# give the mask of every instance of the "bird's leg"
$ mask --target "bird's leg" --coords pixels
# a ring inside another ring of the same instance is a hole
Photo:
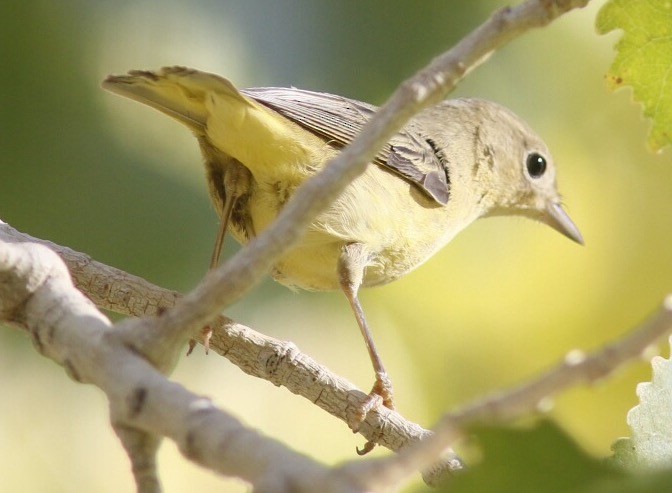
[[[221,204],[220,225],[210,263],[209,270],[215,269],[219,262],[227,229],[235,204],[240,197],[248,193],[251,182],[251,175],[248,169],[236,162],[230,161],[221,172],[221,167],[215,168],[217,172],[210,171],[211,192],[215,204]],[[209,341],[212,335],[212,328],[208,325],[201,330],[206,354],[209,349]],[[196,344],[196,340],[190,339],[187,355],[191,354]]]
[[[237,200],[249,190],[251,176],[249,170],[243,166],[239,164],[230,163],[225,169],[222,177],[223,185],[223,196],[222,209],[220,215],[221,220],[210,264],[210,269],[216,268],[222,251],[224,240],[233,209]]]
[[[227,192],[222,209],[220,224],[217,235],[213,252],[211,257],[210,266],[209,265],[210,270],[215,269],[218,265],[221,254],[226,233],[230,217],[237,198]]]
[[[366,400],[358,410],[357,421],[351,426],[355,432],[369,412],[382,404],[390,409],[394,409],[392,384],[376,348],[362,308],[358,298],[358,291],[362,283],[365,268],[368,262],[369,255],[365,246],[359,243],[354,243],[344,246],[338,264],[339,283],[351,306],[366,344],[376,377],[373,387]]]

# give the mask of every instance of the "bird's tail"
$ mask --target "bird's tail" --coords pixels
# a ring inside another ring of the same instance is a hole
[[[245,105],[251,105],[250,101],[237,91],[231,82],[220,76],[178,66],[165,67],[157,71],[148,71],[134,70],[125,75],[110,75],[102,83],[102,87],[109,91],[147,105],[160,111],[184,124],[194,131],[201,133],[205,131],[208,115],[205,98],[210,93],[216,93],[230,97]]]
[[[257,181],[289,183],[293,186],[302,183],[307,175],[326,161],[329,150],[323,139],[289,120],[277,112],[242,94],[226,79],[216,75],[182,67],[170,67],[155,71],[130,71],[128,75],[108,77],[102,84],[103,88],[154,108],[186,125],[213,149],[237,160],[251,171]]]

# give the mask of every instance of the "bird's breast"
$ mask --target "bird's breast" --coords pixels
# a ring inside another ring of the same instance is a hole
[[[310,290],[336,290],[340,288],[337,267],[342,248],[349,243],[362,243],[370,254],[363,282],[364,287],[385,284],[399,278],[422,264],[466,225],[459,217],[454,217],[448,206],[439,206],[408,182],[394,174],[375,165],[369,165],[365,173],[353,181],[326,210],[315,219],[296,245],[276,263],[272,276],[284,285]],[[298,188],[282,182],[268,181],[253,184],[249,197],[235,209],[232,221],[233,236],[244,244],[271,225],[281,210]]]

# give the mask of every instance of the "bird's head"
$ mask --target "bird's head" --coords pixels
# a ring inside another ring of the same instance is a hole
[[[481,102],[485,105],[481,110],[481,124],[477,129],[477,161],[485,161],[485,165],[481,164],[483,179],[492,195],[489,201],[491,205],[485,216],[506,215],[518,215],[531,218],[546,224],[579,244],[583,244],[584,240],[579,230],[562,207],[562,200],[557,188],[555,164],[548,148],[541,138],[518,117],[506,108],[489,102]]]

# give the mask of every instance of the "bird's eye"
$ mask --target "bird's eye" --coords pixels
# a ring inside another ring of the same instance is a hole
[[[538,178],[542,176],[545,172],[547,168],[547,162],[545,158],[539,154],[535,152],[528,155],[526,163],[527,170],[531,178]]]

